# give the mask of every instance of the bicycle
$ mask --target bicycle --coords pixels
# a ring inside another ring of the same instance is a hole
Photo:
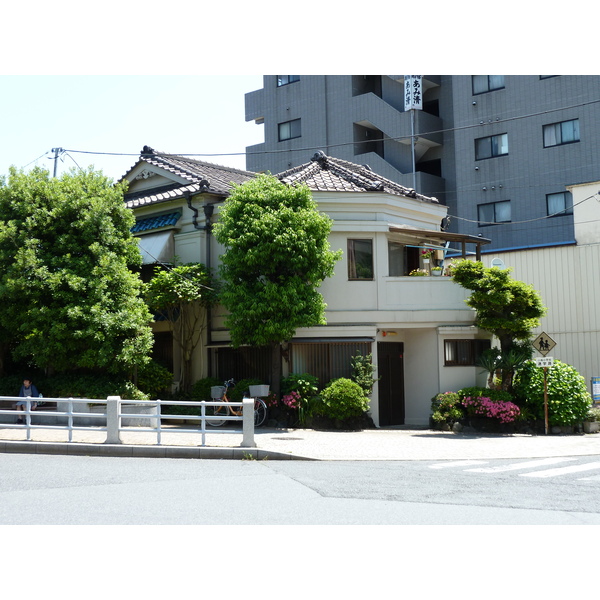
[[[206,422],[210,425],[216,427],[223,425],[227,420],[227,416],[242,416],[242,407],[232,406],[228,404],[230,401],[227,394],[230,387],[236,386],[233,378],[224,382],[222,389],[222,395],[218,398],[213,398],[213,401],[220,401],[224,405],[212,406],[206,408],[206,415],[217,416],[221,415],[224,419],[208,419]],[[260,398],[254,398],[254,427],[260,427],[265,423],[267,416],[267,407],[264,401]]]

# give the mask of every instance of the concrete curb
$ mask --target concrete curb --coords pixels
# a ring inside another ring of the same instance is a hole
[[[129,457],[164,458],[208,459],[229,460],[319,460],[317,459],[256,448],[228,447],[163,446],[112,444],[95,444],[71,442],[69,443],[30,441],[0,441],[0,453],[45,454],[61,455]]]

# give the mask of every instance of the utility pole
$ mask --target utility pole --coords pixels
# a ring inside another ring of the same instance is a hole
[[[54,159],[54,166],[53,177],[56,178],[57,170],[57,160],[59,156],[59,152],[60,154],[64,153],[64,149],[60,148],[52,148],[52,152],[54,152],[54,156],[53,161]]]

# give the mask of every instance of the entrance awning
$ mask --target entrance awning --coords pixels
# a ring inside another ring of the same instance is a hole
[[[400,233],[407,236],[441,242],[450,242],[456,245],[460,245],[460,249],[452,249],[460,253],[465,259],[467,255],[466,244],[475,244],[475,249],[476,259],[481,261],[481,246],[492,243],[490,239],[477,236],[448,232],[415,228],[402,224],[389,224],[389,231],[393,233]]]
[[[150,234],[137,238],[139,243],[139,248],[142,255],[143,264],[170,263],[174,263],[174,240],[172,231]]]

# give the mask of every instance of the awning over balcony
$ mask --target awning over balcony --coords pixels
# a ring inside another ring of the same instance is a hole
[[[174,263],[174,240],[172,231],[168,231],[159,233],[149,234],[138,238],[140,251],[143,259],[143,264],[170,263]]]
[[[443,242],[450,242],[455,246],[452,250],[460,253],[464,259],[467,255],[467,244],[471,244],[475,245],[475,254],[477,260],[481,260],[481,246],[491,243],[490,239],[477,236],[448,232],[431,230],[416,228],[402,224],[389,224],[389,231],[393,233],[398,233],[423,240],[431,240],[432,243],[436,242],[440,244]]]

